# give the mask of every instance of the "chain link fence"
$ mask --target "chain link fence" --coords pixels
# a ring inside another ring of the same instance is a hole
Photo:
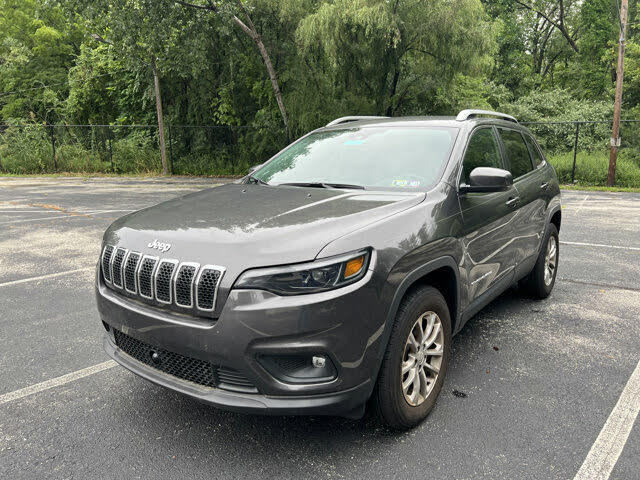
[[[162,171],[156,125],[53,125],[30,124],[26,125],[0,125],[0,173],[16,174],[67,172],[133,174],[158,173]],[[165,125],[167,159],[171,173],[182,175],[244,175],[250,166],[261,163],[287,144],[286,132],[281,128],[252,126],[184,125]],[[522,122],[534,133],[557,172],[562,183],[577,183],[581,185],[605,185],[608,170],[611,121],[550,121],[546,122]],[[616,186],[640,187],[640,120],[622,120],[621,125],[621,146],[617,163]]]
[[[540,144],[549,160],[555,167],[562,184],[576,183],[582,185],[606,185],[610,151],[612,127],[612,121],[556,121],[520,122],[530,129]],[[618,156],[616,174],[616,186],[640,187],[640,119],[621,120],[620,134],[621,140]]]

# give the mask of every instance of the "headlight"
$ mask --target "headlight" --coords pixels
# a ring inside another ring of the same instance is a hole
[[[370,250],[363,250],[345,255],[302,264],[298,264],[289,266],[250,270],[241,275],[234,288],[241,289],[257,289],[266,290],[279,295],[292,295],[314,293],[335,289],[356,282],[364,276],[368,268],[370,257]]]

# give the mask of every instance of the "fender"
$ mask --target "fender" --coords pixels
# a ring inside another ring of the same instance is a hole
[[[458,323],[459,315],[460,285],[458,265],[454,258],[450,256],[443,256],[430,261],[418,267],[405,276],[397,288],[392,301],[385,321],[385,325],[380,344],[378,355],[378,368],[376,371],[376,376],[384,356],[395,320],[396,315],[401,301],[408,289],[418,280],[428,274],[442,267],[450,267],[454,272],[456,280],[456,289],[455,312],[452,312],[452,328],[455,333],[455,327]]]
[[[560,194],[558,194],[553,197],[549,203],[549,206],[547,210],[547,224],[550,223],[551,219],[552,219],[553,215],[562,209],[561,203],[561,199]]]

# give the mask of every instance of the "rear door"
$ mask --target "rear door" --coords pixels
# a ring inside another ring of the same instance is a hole
[[[541,169],[534,165],[531,155],[531,151],[521,131],[500,127],[498,130],[507,162],[508,170],[512,173],[518,200],[516,207],[516,216],[513,223],[514,229],[513,247],[516,257],[516,276],[519,278],[530,271],[537,257],[546,221],[546,203],[544,193],[544,181]]]
[[[513,235],[512,223],[516,212],[513,206],[513,201],[517,194],[515,187],[503,192],[469,193],[458,195],[463,219],[462,239],[464,268],[460,270],[466,274],[466,298],[461,298],[462,309],[493,288],[498,291],[510,284],[514,276],[515,254],[509,242]],[[475,167],[484,167],[505,168],[502,157],[495,129],[489,126],[477,128],[470,137],[463,159],[459,183],[468,183],[469,174]]]

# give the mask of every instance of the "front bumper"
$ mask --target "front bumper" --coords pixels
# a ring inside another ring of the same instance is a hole
[[[360,417],[362,407],[370,395],[372,386],[368,381],[354,388],[333,393],[312,395],[282,396],[268,396],[257,394],[231,392],[218,389],[202,389],[180,381],[155,369],[135,360],[118,349],[109,336],[105,336],[104,347],[107,354],[121,365],[139,376],[159,385],[179,392],[215,407],[231,411],[247,413],[283,415],[331,415],[353,417]]]
[[[248,379],[258,389],[254,394],[206,387],[182,380],[137,360],[118,348],[111,333],[105,337],[104,349],[117,362],[138,375],[160,385],[180,392],[217,407],[240,412],[292,415],[317,415],[358,416],[372,391],[380,363],[380,343],[384,326],[385,311],[378,305],[378,280],[371,270],[362,281],[334,291],[291,297],[281,297],[259,290],[237,290],[231,292],[218,319],[200,318],[179,314],[140,303],[118,294],[104,285],[98,276],[96,287],[98,309],[103,322],[138,341],[185,356],[233,369]],[[265,368],[259,359],[265,355],[317,355],[326,356],[335,367],[335,378],[318,382],[291,383],[277,378]]]

